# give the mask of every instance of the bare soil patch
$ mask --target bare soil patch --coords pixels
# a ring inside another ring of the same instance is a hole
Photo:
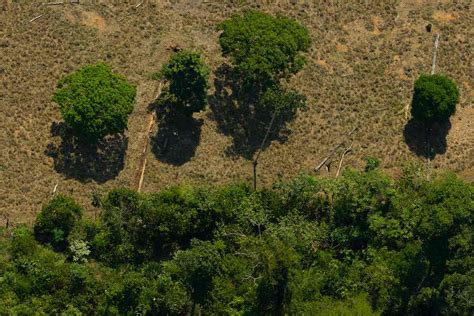
[[[453,21],[457,19],[455,15],[452,13],[445,12],[441,11],[435,11],[433,14],[433,19],[439,22],[449,22]]]

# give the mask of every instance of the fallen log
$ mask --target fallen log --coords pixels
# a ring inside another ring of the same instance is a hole
[[[335,177],[337,178],[339,176],[342,165],[345,155],[352,151],[352,145],[354,144],[352,144],[347,148],[346,148],[341,157],[337,171],[337,172]]]
[[[346,140],[344,140],[332,149],[330,152],[321,162],[315,169],[316,172],[320,170],[326,163],[335,153],[338,149],[344,145],[345,141]],[[358,129],[358,128],[359,127],[355,127],[349,132],[344,136],[349,137]]]

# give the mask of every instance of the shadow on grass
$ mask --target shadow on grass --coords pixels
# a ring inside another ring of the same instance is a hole
[[[52,143],[48,144],[45,154],[54,159],[54,169],[58,172],[65,175],[70,178],[73,178],[82,182],[95,181],[99,183],[103,183],[116,177],[124,167],[124,158],[128,143],[128,139],[123,135],[115,135],[107,137],[95,144],[82,140],[75,136],[73,132],[67,128],[64,124],[54,122],[51,127],[51,133],[53,137],[60,137],[60,144]]]
[[[241,84],[242,78],[238,73],[229,66],[224,64],[217,69],[214,84],[216,89],[214,94],[208,98],[211,111],[211,118],[216,121],[219,131],[225,135],[232,137],[233,143],[226,151],[227,156],[241,156],[247,159],[251,159],[260,146],[272,118],[272,112],[255,106],[258,100],[258,95],[244,92]],[[276,119],[267,141],[263,149],[269,146],[272,140],[277,140],[281,142],[285,142],[290,132],[286,127],[287,122],[291,121],[295,117],[295,112],[278,115]]]
[[[156,157],[161,161],[172,165],[179,166],[187,162],[194,156],[197,146],[199,145],[201,133],[202,120],[196,120],[192,117],[176,114],[169,114],[165,115],[161,115],[157,132],[151,139],[152,151]]]
[[[434,159],[436,155],[445,153],[447,149],[447,142],[446,138],[452,125],[449,120],[435,123],[430,127],[426,126],[424,123],[411,118],[405,126],[404,131],[404,139],[410,150],[420,157]]]

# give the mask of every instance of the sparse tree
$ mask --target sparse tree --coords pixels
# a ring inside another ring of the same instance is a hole
[[[66,125],[73,129],[79,136],[92,142],[96,142],[106,136],[112,134],[123,133],[127,127],[128,117],[133,110],[133,106],[136,93],[136,88],[127,82],[126,78],[121,75],[114,73],[109,65],[103,63],[99,63],[94,65],[88,65],[76,71],[59,81],[53,100],[59,104],[61,113]]]
[[[236,15],[220,24],[218,28],[222,31],[219,40],[223,55],[230,58],[231,62],[243,73],[246,83],[253,86],[258,85],[266,87],[274,84],[278,84],[280,80],[298,72],[304,65],[306,61],[302,53],[309,50],[311,42],[307,29],[294,20],[289,18],[279,16],[275,17],[261,12],[252,11],[242,16]]]
[[[414,93],[412,101],[411,112],[414,118],[428,124],[447,120],[455,113],[457,104],[459,97],[459,92],[457,86],[452,80],[445,76],[436,74],[434,75],[421,75],[416,81],[414,87]]]
[[[153,78],[158,79],[163,78],[169,82],[169,87],[158,101],[159,105],[168,107],[168,109],[177,111],[186,115],[191,115],[204,109],[207,101],[207,97],[209,70],[203,61],[199,53],[186,50],[182,50],[173,55],[169,61],[162,69],[159,73],[153,75]]]

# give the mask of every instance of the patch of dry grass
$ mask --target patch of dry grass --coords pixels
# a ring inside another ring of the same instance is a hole
[[[344,166],[362,167],[364,156],[380,157],[383,167],[394,173],[404,160],[417,159],[403,140],[405,120],[402,109],[410,100],[413,82],[419,74],[429,72],[431,64],[432,34],[425,31],[425,25],[432,22],[434,31],[441,33],[437,70],[454,78],[461,90],[461,103],[447,138],[447,153],[435,156],[433,167],[451,169],[471,179],[474,166],[472,111],[473,99],[472,28],[474,17],[470,1],[449,2],[437,1],[361,1],[357,2],[327,1],[293,5],[288,1],[263,1],[259,4],[234,4],[229,1],[146,1],[138,9],[133,2],[83,1],[78,5],[43,7],[32,1],[0,3],[0,213],[8,214],[13,222],[29,222],[58,183],[58,191],[71,194],[91,212],[90,197],[95,192],[103,192],[115,186],[134,186],[146,129],[147,106],[152,100],[157,83],[147,79],[149,74],[159,69],[171,54],[170,47],[177,45],[202,51],[205,60],[214,71],[224,62],[219,50],[216,24],[233,14],[250,8],[292,16],[308,27],[314,42],[306,67],[290,84],[308,96],[310,109],[297,117],[289,126],[291,132],[285,142],[273,141],[260,157],[259,169],[259,184],[270,185],[278,176],[291,177],[303,171],[311,171],[348,130],[358,125],[359,129],[353,138],[353,152],[346,157]],[[60,120],[59,109],[50,101],[57,81],[66,74],[82,66],[101,60],[110,63],[116,71],[123,73],[138,87],[137,104],[129,122],[128,143],[123,168],[116,177],[104,183],[76,179],[55,171],[53,158],[44,153],[48,145],[59,141],[50,131],[52,123]],[[195,116],[195,120],[202,120],[199,144],[189,161],[178,165],[161,162],[150,150],[144,183],[144,191],[152,191],[180,182],[214,184],[251,180],[252,163],[240,156],[226,154],[233,140],[220,132],[216,122],[208,110]],[[48,14],[29,24],[30,19],[43,13]],[[339,161],[339,152],[333,166]]]

